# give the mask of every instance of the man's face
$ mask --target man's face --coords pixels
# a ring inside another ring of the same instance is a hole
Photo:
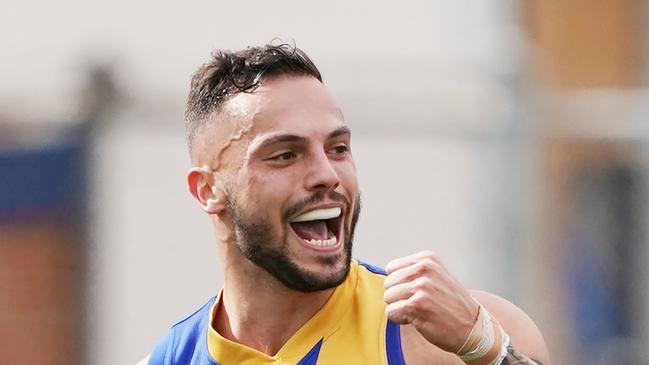
[[[343,281],[348,273],[354,228],[360,209],[356,172],[350,149],[350,132],[345,124],[339,107],[326,87],[316,79],[309,77],[283,77],[269,80],[251,94],[239,94],[229,101],[231,107],[246,109],[240,111],[240,138],[229,140],[232,145],[220,159],[224,162],[228,177],[226,187],[227,209],[236,243],[244,256],[273,275],[288,288],[301,291],[315,291],[334,287]]]

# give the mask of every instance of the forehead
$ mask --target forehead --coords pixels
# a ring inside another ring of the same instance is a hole
[[[338,104],[328,88],[314,77],[294,76],[274,78],[266,81],[252,93],[241,93],[232,98],[229,102],[229,109],[236,115],[242,116],[232,121],[239,127],[249,129],[247,136],[250,140],[262,135],[280,133],[288,133],[301,135],[307,137],[327,134],[345,124]]]
[[[309,139],[323,139],[331,133],[345,125],[343,117],[338,104],[328,89],[316,79],[311,77],[279,77],[266,81],[252,93],[239,93],[228,100],[221,111],[196,141],[191,157],[194,165],[208,165],[214,170],[219,170],[227,166],[239,168],[250,152],[251,147],[274,135],[289,134]]]

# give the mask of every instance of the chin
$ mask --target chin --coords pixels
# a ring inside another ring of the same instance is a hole
[[[314,292],[334,288],[341,284],[346,279],[350,269],[351,255],[344,251],[336,254],[324,255],[320,255],[310,259],[308,264],[302,265],[292,262],[294,266],[281,271],[276,277],[287,287],[291,289],[303,292]]]

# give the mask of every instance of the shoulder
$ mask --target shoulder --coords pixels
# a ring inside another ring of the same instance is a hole
[[[470,290],[471,293],[477,301],[495,317],[510,337],[513,345],[520,351],[529,357],[540,361],[544,364],[549,364],[549,355],[545,341],[540,331],[532,319],[521,309],[514,304],[503,298],[494,294],[488,292],[476,290]]]
[[[205,325],[205,316],[209,316],[211,309],[215,302],[216,297],[212,297],[202,306],[196,310],[191,314],[173,325],[171,329],[175,329],[178,331],[196,330],[198,325]]]
[[[384,305],[383,300],[384,284],[387,274],[382,268],[360,261],[354,259],[352,270],[350,273],[353,278],[354,286],[357,293],[367,297],[370,300],[378,300],[381,305]],[[384,312],[382,308],[380,312]]]
[[[374,265],[355,259],[354,258],[353,262],[356,262],[359,266],[364,268],[371,273],[379,275],[385,277],[387,274],[385,270],[384,269]]]
[[[172,359],[174,364],[181,360],[188,354],[193,354],[197,346],[203,343],[198,339],[201,339],[208,321],[211,309],[214,303],[215,299],[214,297],[190,315],[174,324],[163,338],[157,344],[149,357],[141,362],[143,364],[146,359],[148,365],[167,364],[168,359]]]

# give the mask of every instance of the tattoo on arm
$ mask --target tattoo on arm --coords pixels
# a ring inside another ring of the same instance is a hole
[[[507,348],[507,353],[505,358],[500,365],[544,365],[539,362],[531,359],[524,355],[514,348],[511,342]]]

